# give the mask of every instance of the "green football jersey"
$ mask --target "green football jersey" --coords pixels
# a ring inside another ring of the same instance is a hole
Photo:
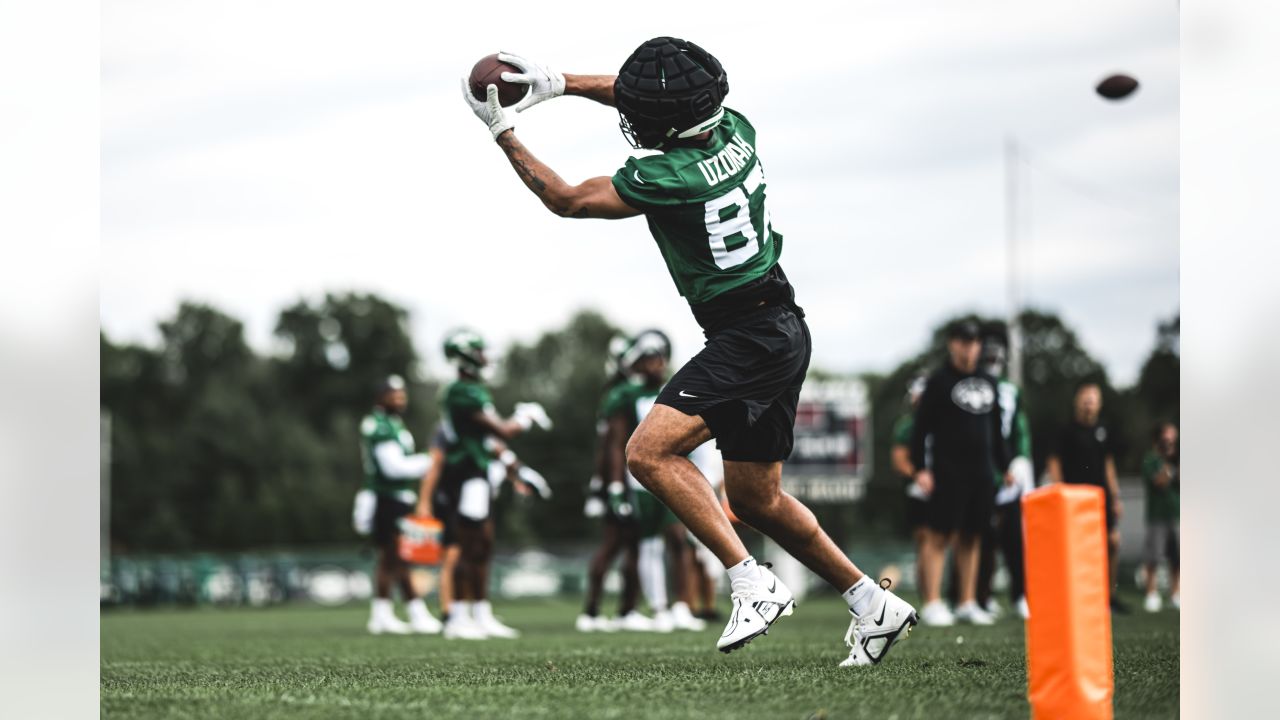
[[[1001,434],[1007,444],[1010,458],[1023,457],[1030,459],[1032,455],[1029,423],[1022,400],[1022,391],[1016,384],[1007,379],[999,379],[997,390],[1001,424]],[[994,475],[995,486],[1000,487],[1004,482],[1004,475],[998,468]]]
[[[912,434],[914,429],[914,415],[909,412],[899,417],[895,422],[891,435],[894,445],[910,446]]]
[[[1153,450],[1147,452],[1142,462],[1142,472],[1146,494],[1146,519],[1148,523],[1165,522],[1177,522],[1180,516],[1180,478],[1177,468]],[[1155,478],[1166,466],[1172,472],[1171,482],[1162,488],[1155,485]]]
[[[442,397],[442,428],[448,441],[445,458],[446,469],[452,472],[482,476],[488,467],[490,455],[484,444],[490,431],[474,419],[476,412],[494,412],[492,397],[488,388],[480,382],[460,379],[447,386]]]
[[[626,382],[614,387],[606,397],[602,413],[606,420],[622,414],[628,423],[626,433],[628,439],[655,404],[656,399],[660,393],[661,388],[651,388],[635,382]],[[642,488],[628,470],[626,476],[629,485],[634,489]]]
[[[383,473],[374,455],[376,447],[385,442],[394,442],[400,445],[405,455],[414,454],[414,440],[400,417],[386,413],[379,408],[363,418],[360,426],[362,462],[365,476],[364,487],[382,495],[391,495],[406,492],[416,492],[421,478],[390,478]]]
[[[740,114],[726,107],[724,117],[707,144],[699,147],[678,146],[658,155],[631,158],[611,179],[616,190],[627,204],[643,212],[679,292],[692,305],[701,304],[761,277],[777,264],[782,248],[782,235],[773,230],[766,204],[766,182],[755,149],[756,135],[753,126]]]

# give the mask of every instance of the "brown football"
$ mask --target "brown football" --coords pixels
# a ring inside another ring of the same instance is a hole
[[[1117,100],[1125,98],[1132,94],[1139,86],[1139,82],[1134,78],[1125,74],[1114,74],[1100,81],[1095,89],[1098,94],[1109,100]]]
[[[471,70],[469,81],[471,93],[478,100],[485,101],[488,84],[497,85],[499,101],[503,107],[509,107],[521,100],[530,87],[526,85],[506,82],[500,77],[503,72],[520,73],[520,68],[498,60],[497,54],[491,54],[478,61]]]

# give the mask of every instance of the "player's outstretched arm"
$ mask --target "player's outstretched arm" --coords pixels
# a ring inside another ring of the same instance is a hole
[[[550,211],[562,217],[616,219],[639,215],[640,211],[626,204],[618,194],[609,177],[603,176],[589,179],[578,185],[570,185],[546,165],[536,158],[515,136],[513,131],[508,130],[497,137],[497,142],[506,155],[513,168],[525,184],[543,203]]]
[[[496,84],[487,86],[486,101],[479,101],[472,97],[466,78],[462,78],[461,85],[463,97],[477,117],[488,126],[492,135],[525,185],[554,213],[564,217],[618,219],[637,215],[641,212],[626,204],[617,193],[608,177],[592,178],[578,185],[571,185],[534,156],[515,136],[513,130],[515,123],[500,104]]]
[[[610,107],[615,107],[614,92],[615,75],[572,75],[564,74],[565,85],[564,94],[584,97]]]

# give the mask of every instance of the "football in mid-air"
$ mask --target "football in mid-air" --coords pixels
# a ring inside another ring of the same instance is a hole
[[[1100,81],[1095,88],[1099,95],[1109,100],[1119,100],[1130,96],[1139,86],[1139,82],[1134,78],[1126,74],[1118,73],[1109,76]]]
[[[472,96],[481,101],[486,100],[487,86],[492,84],[497,86],[499,102],[504,108],[513,105],[523,98],[530,86],[506,82],[500,77],[503,72],[520,73],[520,69],[513,65],[500,61],[497,54],[491,54],[481,59],[473,66],[469,78],[469,84]]]

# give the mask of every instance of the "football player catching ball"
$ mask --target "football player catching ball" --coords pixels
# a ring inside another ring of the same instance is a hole
[[[627,444],[627,466],[720,560],[731,578],[733,611],[716,647],[725,653],[744,646],[794,609],[793,593],[764,565],[758,565],[745,548],[708,484],[686,455],[714,436],[723,455],[726,494],[737,517],[764,533],[843,594],[853,618],[845,639],[850,649],[842,666],[877,664],[917,621],[913,607],[862,573],[821,529],[811,511],[780,488],[782,462],[792,452],[795,411],[811,353],[809,332],[791,286],[778,263],[784,238],[771,225],[755,129],[745,116],[721,104],[730,89],[724,69],[716,58],[693,42],[661,36],[643,43],[626,59],[617,75],[569,75],[506,52],[497,57],[520,71],[502,73],[502,81],[530,86],[521,101],[506,109],[500,104],[497,85],[488,85],[486,100],[475,99],[464,77],[462,93],[526,186],[554,213],[563,217],[618,219],[644,215],[680,293],[686,298],[707,339],[704,348],[670,380]],[[660,152],[630,159],[615,173],[570,185],[526,148],[513,131],[517,113],[560,95],[578,95],[618,109],[622,132],[632,146]]]

